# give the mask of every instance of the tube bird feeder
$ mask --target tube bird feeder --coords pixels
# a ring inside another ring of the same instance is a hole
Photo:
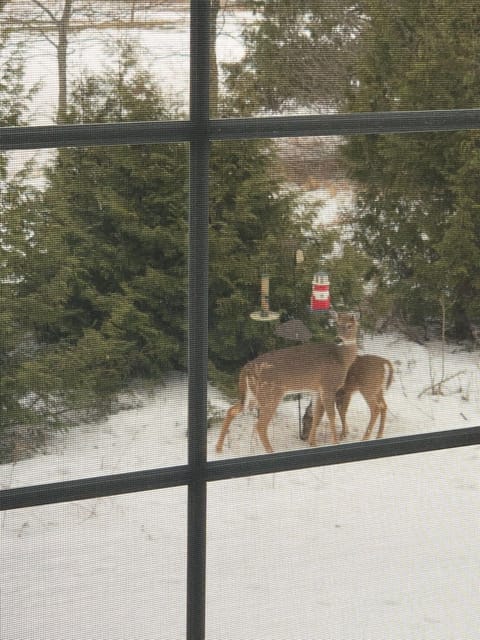
[[[266,274],[262,274],[261,278],[260,295],[260,310],[254,312],[250,314],[251,319],[258,321],[270,321],[275,320],[279,318],[279,313],[271,311],[269,305],[269,276]]]

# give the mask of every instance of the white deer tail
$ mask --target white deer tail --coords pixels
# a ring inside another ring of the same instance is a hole
[[[254,389],[252,389],[252,382],[250,377],[247,372],[245,381],[246,387],[244,406],[247,411],[257,407],[257,401]]]
[[[385,360],[384,365],[384,374],[382,386],[382,390],[384,391],[388,390],[392,382],[393,378],[393,367],[390,361],[389,360]]]

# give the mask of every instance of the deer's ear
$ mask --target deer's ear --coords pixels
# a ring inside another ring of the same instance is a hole
[[[335,310],[331,309],[329,311],[328,323],[330,327],[333,327],[338,320],[338,314]]]

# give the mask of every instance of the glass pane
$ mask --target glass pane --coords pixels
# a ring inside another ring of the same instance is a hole
[[[471,108],[480,106],[476,66],[479,43],[479,23],[472,10],[472,0],[462,0],[458,3],[406,2],[391,2],[369,0],[361,5],[342,0],[308,0],[304,2],[251,2],[233,7],[229,12],[219,9],[217,16],[217,46],[221,96],[219,113],[220,117],[278,115]],[[225,34],[238,43],[235,55],[223,55],[230,45]]]
[[[210,450],[212,455],[238,456],[306,447],[309,441],[317,445],[405,435],[479,425],[479,399],[478,342],[480,334],[480,246],[477,131],[461,133],[333,138],[309,138],[213,144],[212,156],[212,193],[210,249]],[[322,400],[317,406],[318,429],[315,435],[309,431],[314,419],[307,407],[319,393]],[[361,313],[355,337],[352,322],[351,312]],[[339,314],[332,327],[331,309]],[[344,345],[335,345],[336,335],[343,340]]]
[[[25,162],[29,154],[11,153],[1,188],[0,335],[2,369],[0,447],[0,483],[3,487],[24,485],[185,463],[187,446],[186,291],[188,173],[186,144],[66,149],[42,155],[32,170]]]
[[[0,22],[8,28],[8,35],[4,35],[0,41],[0,58],[6,61],[13,56],[15,72],[3,65],[12,94],[23,95],[18,82],[23,82],[26,92],[36,88],[25,117],[31,125],[71,122],[111,122],[133,120],[154,120],[187,119],[189,106],[189,2],[168,3],[155,1],[117,0],[106,2],[68,2],[64,0],[54,0],[50,2],[6,2],[0,12]],[[133,110],[127,99],[119,107],[118,100],[110,101],[111,96],[121,99],[128,87],[134,87],[143,100]],[[102,112],[92,113],[82,108],[83,98],[93,95],[103,106]]]
[[[208,570],[207,595],[207,637],[240,640],[255,638],[282,640],[286,638],[369,638],[376,640],[416,637],[433,638],[466,638],[476,634],[480,620],[477,602],[477,578],[480,567],[480,553],[477,541],[479,496],[478,485],[479,460],[478,447],[418,455],[215,483],[209,485]]]
[[[94,637],[121,640],[128,638],[180,638],[184,636],[185,619],[186,489],[180,488],[35,508],[4,512],[1,517],[2,534],[1,539],[2,574],[0,580],[2,599],[2,614],[0,618],[0,637],[12,639],[34,638],[41,640],[89,640]]]

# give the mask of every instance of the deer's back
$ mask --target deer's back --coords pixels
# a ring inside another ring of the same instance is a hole
[[[343,384],[348,368],[356,354],[356,348],[333,344],[324,344],[308,343],[274,351],[261,355],[247,365],[248,370],[265,384],[280,384],[292,390],[309,390],[327,382]]]
[[[380,356],[368,354],[357,356],[347,373],[345,384],[345,390],[351,391],[360,390],[370,390],[368,389],[378,390],[384,387],[387,389],[391,381],[392,373],[392,366],[389,360]]]

